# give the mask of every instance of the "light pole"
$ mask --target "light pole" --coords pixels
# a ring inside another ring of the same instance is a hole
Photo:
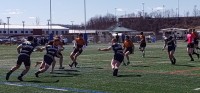
[[[165,5],[163,5],[163,19],[165,16]]]
[[[117,13],[117,8],[115,8],[115,17],[117,21],[117,16],[116,11]]]
[[[142,3],[143,7],[143,11],[142,9],[143,13],[143,18],[145,18],[144,9],[144,3]]]
[[[23,25],[23,34],[25,34],[24,30],[25,22],[26,21],[22,21]]]
[[[52,4],[51,0],[50,1],[50,29],[52,29]]]
[[[11,45],[11,40],[9,28],[9,21],[10,17],[7,17],[7,21],[8,29],[8,35],[10,39],[10,47]]]
[[[179,0],[178,1],[178,18],[179,16]]]
[[[3,23],[4,27],[4,31],[3,34],[5,31],[5,27],[6,23]]]
[[[50,20],[51,19],[47,20],[48,24],[48,33],[47,34],[51,33],[49,31]]]
[[[84,37],[86,44],[87,47],[87,37],[86,28],[87,30],[86,25],[86,0],[84,0],[84,12],[85,24],[85,32]]]
[[[197,14],[197,5],[195,5],[194,8],[194,15],[196,18]]]
[[[74,35],[75,32],[73,28],[73,22],[75,21],[71,21],[72,25],[71,28],[73,32]]]

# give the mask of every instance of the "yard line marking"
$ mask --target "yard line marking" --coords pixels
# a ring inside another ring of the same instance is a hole
[[[65,89],[53,88],[44,88],[50,90],[51,90],[64,91],[69,91]]]
[[[7,83],[5,83],[5,84],[5,85],[18,86],[20,87],[24,85],[17,84]]]
[[[44,86],[36,84],[28,83],[17,83],[5,82],[1,82],[0,80],[0,84],[3,85],[15,86],[22,87],[30,87],[44,89],[52,90],[59,91],[64,91],[64,92],[68,91],[75,92],[90,93],[107,93],[109,92],[104,92],[93,90],[86,90],[74,88],[61,88],[53,86]]]
[[[194,90],[198,91],[199,89],[200,91],[200,88],[195,88]]]

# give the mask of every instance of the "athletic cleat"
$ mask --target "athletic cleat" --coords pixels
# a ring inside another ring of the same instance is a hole
[[[23,81],[22,76],[18,76],[18,80]]]
[[[77,62],[74,62],[75,66],[75,67],[79,64]]]
[[[127,65],[131,64],[129,63],[131,62],[127,62]]]
[[[127,63],[123,62],[123,65],[126,66],[126,64]]]
[[[59,67],[59,69],[64,69],[64,67]]]
[[[118,76],[118,69],[114,69],[113,74],[113,76]]]
[[[70,66],[72,69],[73,64],[69,64],[69,68]]]
[[[191,59],[191,61],[194,61],[194,59]]]
[[[9,78],[11,74],[11,73],[8,72],[6,75],[6,80],[9,80]]]
[[[174,58],[173,57],[174,61],[174,66],[176,63],[176,59]]]
[[[36,72],[35,75],[35,77],[39,77],[38,73],[39,74],[40,73]]]

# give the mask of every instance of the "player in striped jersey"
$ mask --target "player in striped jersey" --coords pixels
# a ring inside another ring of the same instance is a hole
[[[60,42],[58,38],[55,38],[53,42],[53,45],[48,45],[40,49],[42,50],[46,49],[46,54],[44,56],[43,61],[40,67],[40,68],[35,74],[36,77],[40,77],[38,76],[40,73],[44,73],[51,65],[53,61],[54,63],[55,58],[54,60],[54,57],[57,56],[59,57],[58,52],[59,51],[58,46]]]
[[[113,70],[113,76],[118,76],[118,69],[124,58],[123,49],[122,47],[119,43],[118,44],[116,39],[112,39],[112,45],[107,48],[100,49],[100,48],[97,50],[102,51],[108,51],[112,49],[114,52],[114,56],[112,60],[111,61],[111,66]]]
[[[9,80],[10,75],[15,71],[20,68],[21,64],[24,63],[25,67],[25,71],[24,69],[20,76],[18,76],[18,80],[23,81],[22,77],[29,71],[31,63],[30,58],[31,53],[32,53],[36,46],[33,42],[33,39],[35,39],[31,36],[29,36],[27,41],[24,42],[17,47],[17,51],[19,55],[18,58],[16,66],[13,66],[10,71],[6,74],[6,80]],[[40,48],[37,48],[38,51]]]

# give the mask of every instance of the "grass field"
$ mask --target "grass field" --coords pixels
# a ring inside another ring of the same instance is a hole
[[[54,92],[61,93],[65,92],[72,93],[83,92],[88,93],[199,93],[200,91],[200,74],[200,60],[194,55],[195,61],[191,62],[189,57],[186,52],[186,43],[180,41],[176,50],[175,56],[177,60],[177,65],[171,65],[167,55],[166,51],[162,51],[163,43],[164,42],[152,43],[147,44],[146,53],[146,57],[142,59],[142,55],[138,48],[138,44],[136,44],[135,54],[130,55],[131,64],[128,66],[121,66],[119,70],[119,77],[112,77],[112,71],[110,65],[110,61],[113,56],[112,51],[106,52],[102,52],[97,51],[97,48],[102,47],[106,47],[110,44],[105,44],[89,45],[78,59],[79,64],[77,68],[70,69],[68,66],[69,61],[69,55],[72,50],[72,45],[66,45],[66,49],[63,53],[64,57],[64,62],[65,70],[58,70],[58,62],[56,65],[54,74],[49,74],[50,68],[45,74],[41,74],[39,78],[35,78],[34,73],[39,69],[34,67],[34,62],[42,60],[44,52],[36,52],[32,54],[31,58],[32,64],[31,69],[27,75],[22,79],[26,80],[23,82],[18,82],[17,77],[24,68],[23,64],[20,69],[13,73],[8,81],[5,80],[5,76],[11,67],[15,65],[16,60],[17,56],[16,46],[9,46],[1,45],[0,48],[0,93],[56,93]],[[59,82],[56,81],[59,80]]]

